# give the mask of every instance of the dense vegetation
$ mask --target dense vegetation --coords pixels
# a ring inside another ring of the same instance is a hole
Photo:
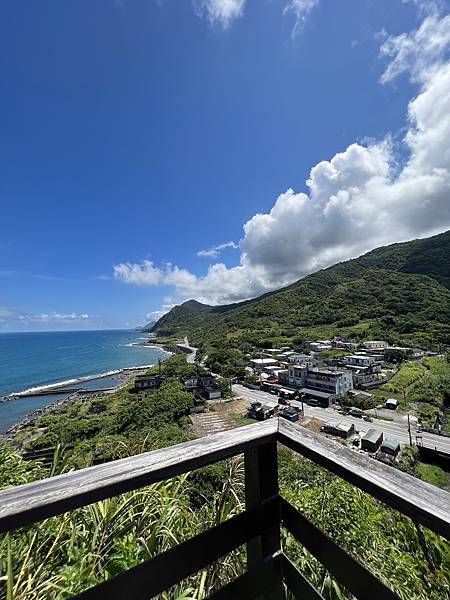
[[[117,574],[240,512],[244,505],[242,462],[234,460],[196,472],[195,480],[189,476],[180,477],[89,506],[0,537],[0,596],[13,600],[64,599]],[[425,530],[425,547],[419,538],[417,529],[411,521],[343,481],[304,459],[299,459],[286,449],[279,452],[280,485],[283,496],[303,512],[309,519],[388,584],[405,600],[440,600],[448,596],[450,589],[450,568],[448,546],[439,536]],[[246,560],[242,548],[161,596],[165,599],[202,599],[243,571]],[[329,575],[320,564],[285,533],[283,539],[284,550],[328,600],[346,600],[351,598]],[[0,464],[1,488],[40,478],[46,474],[43,466],[26,464],[16,452],[5,446],[0,448]]]
[[[392,343],[410,343],[427,347],[438,347],[449,342],[450,302],[449,281],[450,231],[434,237],[377,249],[359,258],[345,262],[306,277],[286,288],[243,303],[227,306],[210,307],[191,300],[175,308],[157,322],[151,329],[159,335],[174,335],[189,334],[191,342],[207,352],[225,345],[245,353],[254,345],[276,346],[288,343],[299,344],[306,339],[318,339],[342,333],[355,341],[370,338],[382,338]]]
[[[416,412],[421,425],[426,428],[434,428],[439,424],[450,433],[450,354],[445,356],[427,357],[419,361],[412,361],[403,363],[394,377],[388,382],[376,390],[372,390],[375,400],[384,402],[388,398],[397,398],[401,410]]]
[[[135,448],[135,452],[154,449],[190,439],[187,429],[188,420],[186,415],[193,402],[193,395],[185,391],[179,379],[181,375],[189,374],[196,371],[196,366],[187,363],[184,355],[173,356],[161,364],[161,372],[168,377],[158,390],[138,394],[133,392],[130,385],[110,395],[99,398],[87,398],[71,404],[66,411],[60,414],[50,414],[39,419],[33,427],[22,430],[16,438],[26,449],[36,449],[54,447],[58,444],[71,449],[66,455],[72,466],[83,466],[91,462],[117,458],[128,454]],[[149,372],[158,372],[159,366],[150,368]]]

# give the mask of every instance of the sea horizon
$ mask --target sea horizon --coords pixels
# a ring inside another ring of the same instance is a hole
[[[18,334],[51,333],[72,333],[95,332],[113,332],[118,331],[127,332],[144,333],[135,328],[110,328],[102,329],[97,328],[93,329],[53,330],[46,330],[14,331],[15,330],[7,331],[0,331],[0,335]]]

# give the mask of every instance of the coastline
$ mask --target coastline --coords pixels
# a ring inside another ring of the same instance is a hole
[[[120,378],[124,371],[136,371],[152,367],[155,363],[152,364],[116,369],[101,373],[84,376],[53,383],[36,386],[0,397],[0,403],[2,403],[17,400],[35,395],[40,395],[46,392],[54,392],[61,389],[61,393],[64,393],[65,388],[76,385],[109,377],[115,377]]]
[[[73,334],[69,332],[65,337],[57,336],[48,340],[40,334],[32,335],[24,347],[23,340],[19,340],[20,344],[12,345],[12,358],[18,361],[14,365],[20,376],[12,375],[7,370],[8,363],[0,361],[0,374],[4,374],[0,396],[0,441],[15,435],[17,431],[35,422],[40,417],[50,413],[65,411],[68,405],[80,399],[111,393],[120,389],[139,374],[145,373],[147,369],[168,358],[173,353],[146,336],[136,336],[134,332],[94,332],[88,336],[85,332]],[[68,365],[72,360],[73,366],[67,369],[53,368],[53,364],[59,365],[61,350]],[[44,347],[49,367],[41,357],[41,347]],[[89,362],[83,357],[95,354],[95,358]],[[79,360],[81,368],[77,371],[74,367]],[[19,361],[23,354],[26,360]],[[30,358],[35,361],[28,364]]]
[[[81,390],[70,393],[63,399],[58,399],[29,413],[16,423],[15,423],[4,432],[0,432],[0,442],[13,443],[16,435],[20,430],[34,425],[38,419],[49,414],[57,414],[63,412],[73,403],[84,398],[101,397],[111,394],[123,388],[138,375],[145,373],[149,367],[155,365],[148,365],[137,367],[130,367],[117,370],[112,374],[120,380],[120,384],[109,390]],[[111,372],[98,376],[90,376],[89,380],[97,380],[111,376]],[[19,399],[25,396],[16,396],[9,400]],[[54,384],[59,388],[62,384]],[[64,393],[64,388],[62,388],[60,393]],[[88,381],[84,377],[83,381]]]

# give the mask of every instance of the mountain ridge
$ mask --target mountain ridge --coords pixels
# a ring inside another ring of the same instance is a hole
[[[432,338],[435,332],[440,340],[447,337],[442,333],[450,316],[447,311],[450,303],[450,231],[431,237],[393,244],[375,249],[357,258],[342,262],[311,274],[285,287],[246,301],[229,305],[211,306],[192,300],[175,307],[154,324],[150,330],[160,335],[175,335],[182,332],[194,335],[197,343],[201,343],[203,338],[211,338],[211,328],[221,337],[234,333],[235,338],[252,338],[250,330],[281,338],[289,338],[287,328],[303,329],[334,324],[339,327],[351,322],[355,326],[364,321],[377,321],[378,327],[370,327],[375,332],[389,327],[389,322],[397,339],[404,339],[404,334],[419,333],[422,325]],[[383,286],[389,291],[384,294]]]

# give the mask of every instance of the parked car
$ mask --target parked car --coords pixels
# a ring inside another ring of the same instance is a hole
[[[306,404],[313,407],[317,407],[319,404],[318,400],[314,398],[309,398],[306,400]]]
[[[361,417],[363,416],[363,412],[362,409],[354,407],[351,407],[349,412],[350,414],[351,415],[357,417]]]

